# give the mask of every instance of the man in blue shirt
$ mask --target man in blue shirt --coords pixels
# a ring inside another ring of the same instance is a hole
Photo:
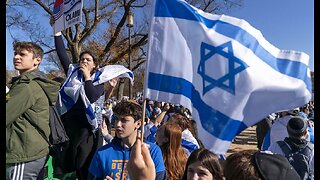
[[[130,101],[124,101],[117,104],[113,109],[115,117],[115,129],[116,137],[112,141],[112,142],[98,149],[95,154],[92,160],[89,168],[89,172],[94,177],[91,179],[103,179],[109,177],[113,179],[118,179],[122,180],[126,179],[130,179],[127,169],[127,164],[130,157],[132,147],[136,141],[137,133],[138,130],[142,124],[142,107],[138,104],[134,102]],[[150,145],[150,153],[155,166],[156,174],[156,179],[166,179],[166,172],[161,151],[158,145],[151,143],[145,142]]]

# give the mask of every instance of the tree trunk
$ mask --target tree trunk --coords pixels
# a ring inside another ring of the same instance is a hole
[[[121,101],[123,98],[123,94],[125,81],[122,77],[119,82],[118,92],[117,93],[117,97],[118,101]]]

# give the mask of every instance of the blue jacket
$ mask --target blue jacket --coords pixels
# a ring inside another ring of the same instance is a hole
[[[112,142],[104,146],[99,148],[96,152],[92,160],[89,168],[89,172],[98,179],[104,179],[108,175],[114,179],[121,180],[130,179],[126,167],[128,161],[130,157],[131,149],[125,149],[122,145],[120,138],[115,137]],[[158,145],[151,143],[147,142],[150,146],[150,153],[155,165],[156,171],[156,179],[160,180],[166,179],[166,172],[161,151]]]

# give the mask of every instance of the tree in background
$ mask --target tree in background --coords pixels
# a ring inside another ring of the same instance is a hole
[[[82,50],[89,49],[95,52],[101,66],[112,64],[121,64],[128,67],[129,39],[126,24],[126,18],[131,10],[134,14],[134,26],[131,35],[131,57],[132,61],[131,70],[135,73],[142,70],[142,66],[146,60],[146,46],[148,38],[148,26],[150,10],[152,1],[148,0],[84,0],[82,15],[83,19],[81,23],[62,31],[65,41],[67,49],[73,62],[76,63],[79,55]],[[49,23],[50,20],[53,16],[53,7],[55,0],[6,0],[6,24],[7,30],[15,41],[24,39],[25,40],[36,42],[46,49],[45,63],[41,64],[47,72],[53,70],[57,71],[62,69],[57,60],[53,43],[53,31]],[[243,0],[188,0],[189,3],[207,12],[221,14],[233,8],[240,7]]]

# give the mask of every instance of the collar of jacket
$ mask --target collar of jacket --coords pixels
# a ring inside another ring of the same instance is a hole
[[[296,151],[302,149],[306,146],[307,146],[308,142],[304,139],[298,139],[290,137],[286,137],[284,141],[289,144],[293,151]]]
[[[29,72],[26,72],[18,76],[14,77],[12,77],[12,79],[10,83],[11,84],[12,84],[17,81],[19,81],[19,83],[29,83],[30,81],[31,80],[37,77],[44,78],[46,78],[45,74],[38,69],[37,68]]]

